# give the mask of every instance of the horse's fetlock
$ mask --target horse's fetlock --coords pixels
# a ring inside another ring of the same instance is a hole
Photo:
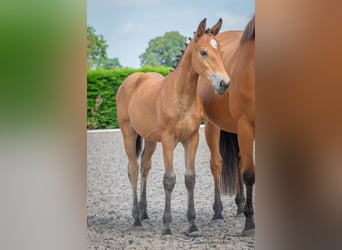
[[[172,191],[175,185],[176,180],[176,176],[168,176],[164,175],[163,181],[164,189],[170,191]]]
[[[193,189],[195,185],[195,175],[185,175],[185,184],[187,189]]]

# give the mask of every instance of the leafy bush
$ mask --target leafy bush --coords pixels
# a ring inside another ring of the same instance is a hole
[[[116,94],[119,87],[126,77],[135,72],[156,72],[166,76],[170,72],[170,68],[162,67],[155,68],[149,67],[145,67],[140,69],[134,69],[124,68],[108,70],[99,70],[89,71],[87,74],[87,129],[95,129],[118,128],[119,126],[117,119],[116,102]]]

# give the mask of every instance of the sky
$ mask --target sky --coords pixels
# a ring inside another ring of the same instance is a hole
[[[238,29],[243,30],[249,20],[254,14],[255,8],[255,4],[254,0],[87,0],[87,24],[91,26],[96,30],[96,34],[102,34],[108,45],[107,52],[109,58],[117,57],[123,67],[140,68],[140,62],[139,55],[145,52],[151,39],[161,36],[170,31],[178,31],[182,36],[191,37],[202,19],[207,18],[207,27],[210,27],[216,23],[221,16],[223,22],[221,31]]]

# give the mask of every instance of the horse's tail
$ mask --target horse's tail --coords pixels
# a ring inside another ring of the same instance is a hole
[[[136,141],[136,155],[137,159],[139,157],[142,150],[142,138],[138,133]]]
[[[238,143],[237,134],[228,132],[221,130],[220,133],[220,141],[219,146],[222,159],[221,183],[221,192],[224,194],[234,194],[237,192],[238,178],[238,171],[240,159],[239,152],[239,148]]]

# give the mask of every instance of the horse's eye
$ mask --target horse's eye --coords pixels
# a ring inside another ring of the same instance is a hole
[[[203,50],[200,50],[200,54],[203,58],[204,57],[208,56],[207,52]]]

